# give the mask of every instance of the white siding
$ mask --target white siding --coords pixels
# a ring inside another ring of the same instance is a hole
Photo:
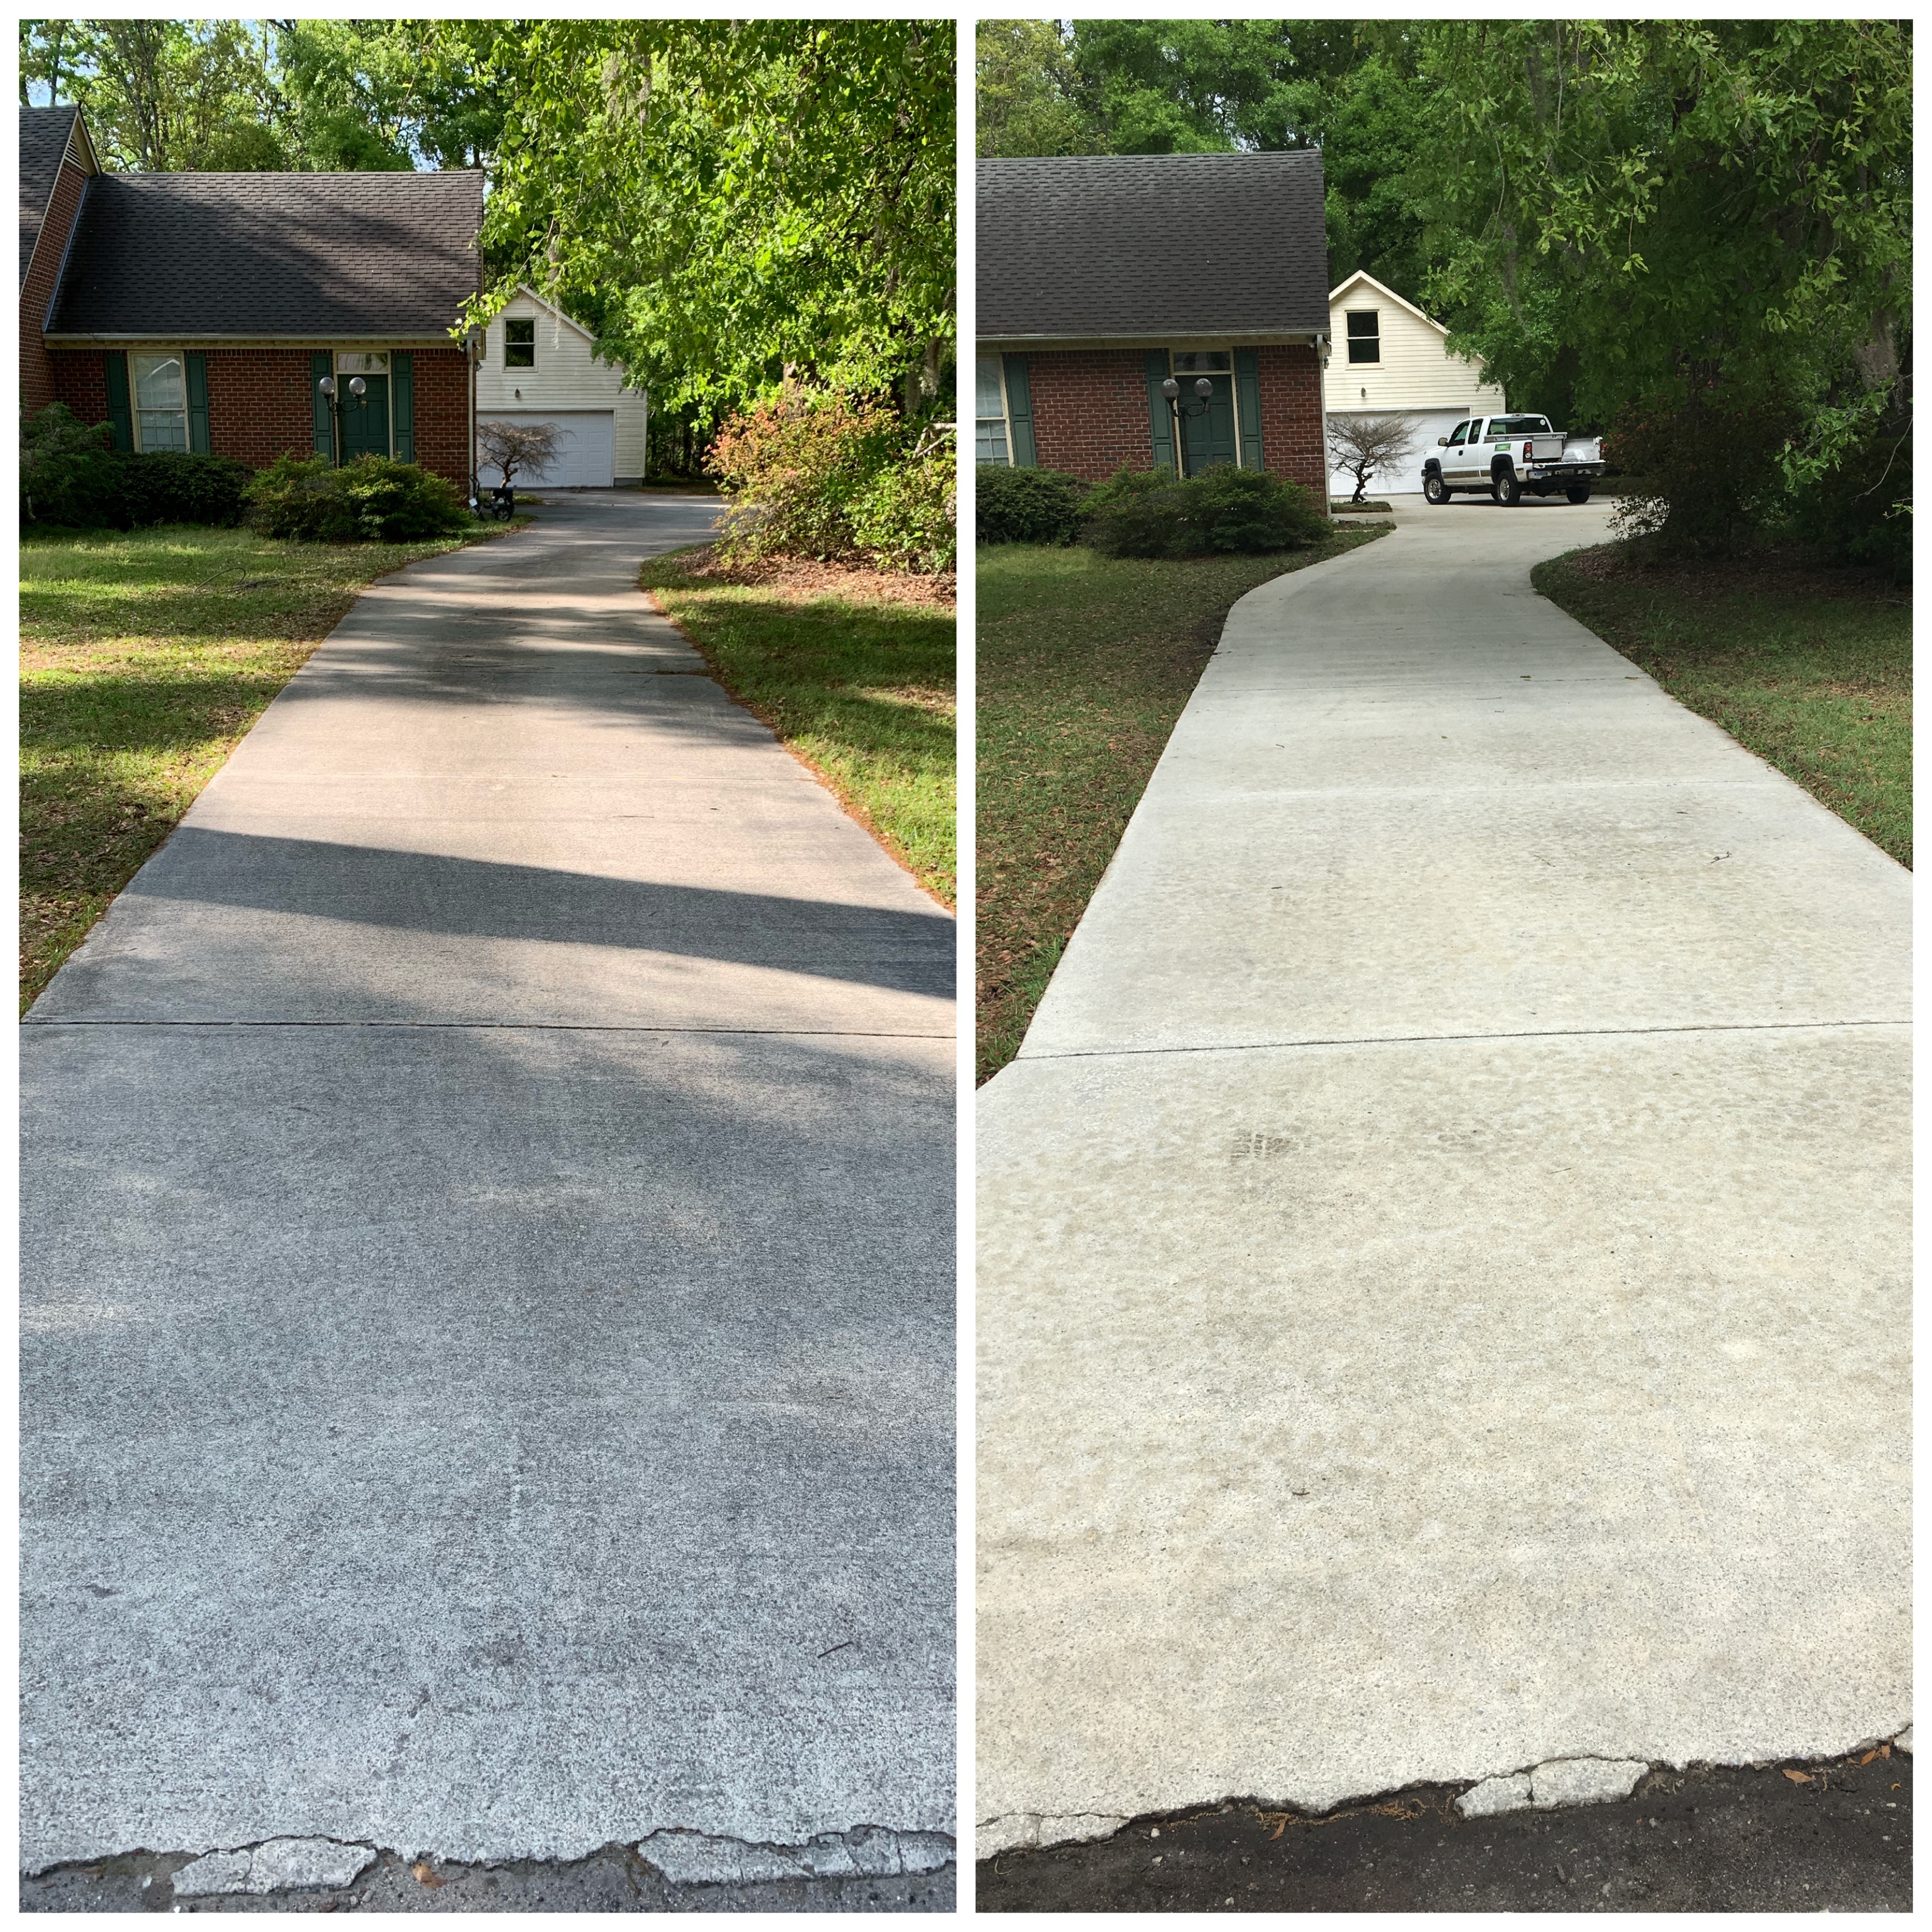
[[[478,416],[608,409],[614,414],[614,469],[619,479],[638,481],[644,473],[647,400],[641,390],[628,387],[622,369],[593,356],[590,333],[526,290],[519,290],[487,330],[485,356],[477,371],[476,406]],[[532,368],[506,368],[504,361],[505,321],[512,317],[536,322],[536,362]]]
[[[1450,357],[1444,347],[1444,332],[1367,280],[1358,278],[1343,285],[1331,300],[1330,322],[1333,349],[1328,376],[1328,406],[1330,412],[1441,410],[1474,413],[1501,412],[1507,407],[1502,388],[1480,383],[1477,368],[1466,358]],[[1348,358],[1346,314],[1349,310],[1378,312],[1380,332],[1380,361],[1374,364],[1351,363]]]

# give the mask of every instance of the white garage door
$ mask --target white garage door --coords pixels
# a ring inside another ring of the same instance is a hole
[[[1393,470],[1372,477],[1367,490],[1371,501],[1389,494],[1418,494],[1423,488],[1422,465],[1426,456],[1437,454],[1437,437],[1445,435],[1474,411],[1421,410],[1408,412],[1417,424],[1415,439],[1408,452]],[[1353,475],[1338,469],[1330,476],[1331,495],[1340,500],[1351,496],[1355,486]],[[1329,411],[1330,417],[1344,412],[1331,402]]]
[[[514,480],[518,487],[611,488],[614,474],[614,412],[608,410],[535,412],[494,411],[488,419],[548,425],[557,431],[556,452],[550,463],[540,472],[519,472]],[[486,484],[494,480],[488,465],[478,465]]]

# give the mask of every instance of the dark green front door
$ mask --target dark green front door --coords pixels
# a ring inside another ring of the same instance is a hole
[[[345,461],[370,454],[387,457],[391,454],[388,377],[386,375],[370,375],[363,377],[368,388],[362,405],[352,407],[346,394],[341,418]],[[338,377],[346,393],[348,377]]]
[[[1216,465],[1233,466],[1238,460],[1235,422],[1231,376],[1222,374],[1208,377],[1213,385],[1213,393],[1205,412],[1186,417],[1184,427],[1186,474],[1193,476]],[[1196,376],[1180,377],[1184,404],[1190,406],[1198,403],[1194,391]]]

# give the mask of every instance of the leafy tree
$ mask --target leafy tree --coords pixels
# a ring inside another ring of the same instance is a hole
[[[638,20],[443,23],[446,45],[466,33],[487,80],[510,103],[485,231],[500,287],[478,307],[481,321],[518,280],[539,288],[598,331],[600,347],[652,386],[658,406],[697,406],[708,420],[724,405],[776,393],[788,375],[852,391],[896,388],[913,406],[942,394],[954,359],[954,35],[950,22],[906,20]]]
[[[1474,351],[1522,407],[1554,408],[1606,423],[1628,407],[1778,406],[1792,427],[1784,469],[1791,481],[1817,474],[1903,398],[1901,344],[1909,321],[1910,142],[1910,28],[1898,22],[1774,20],[1435,22],[1417,33],[1426,146],[1405,184],[1438,262],[1426,288],[1456,347]]]
[[[1082,100],[1084,89],[1069,44],[1056,23],[1046,20],[980,20],[976,28],[976,112],[977,152],[982,158],[1078,155],[1106,152],[1105,144]]]

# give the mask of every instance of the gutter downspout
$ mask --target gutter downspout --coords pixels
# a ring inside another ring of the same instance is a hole
[[[1330,518],[1331,483],[1334,467],[1329,437],[1328,416],[1326,398],[1326,372],[1331,346],[1329,337],[1324,333],[1312,339],[1318,358],[1318,374],[1322,416],[1322,500],[1324,516]]]

